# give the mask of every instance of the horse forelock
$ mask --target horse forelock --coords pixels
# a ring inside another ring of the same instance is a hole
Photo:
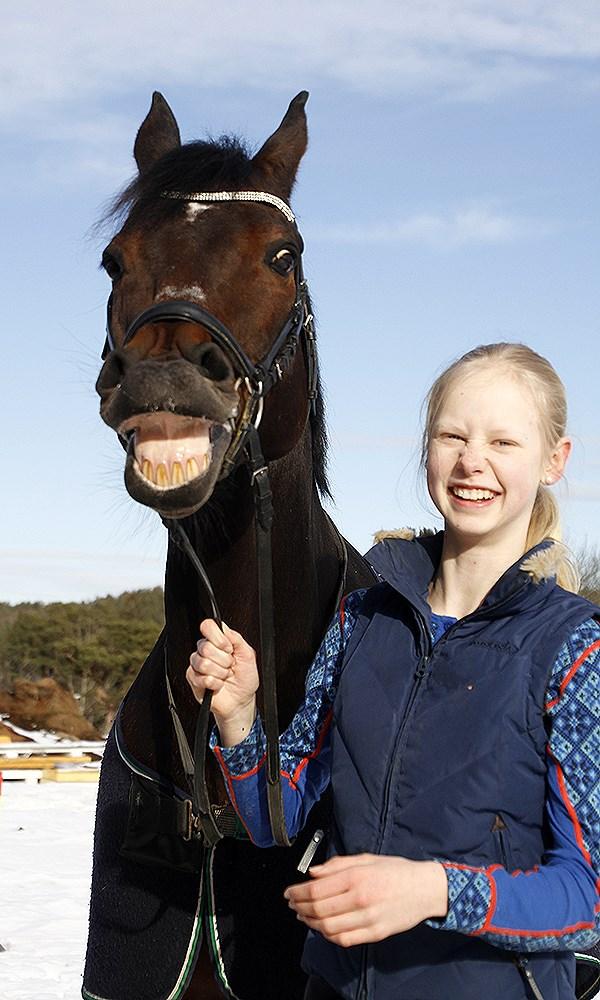
[[[150,214],[155,221],[157,216],[167,218],[181,210],[181,205],[162,197],[164,190],[175,190],[188,194],[198,190],[240,189],[247,182],[252,172],[252,155],[246,144],[237,136],[225,135],[216,140],[199,140],[187,143],[165,155],[144,173],[138,173],[132,180],[113,200],[99,222],[101,228],[122,224],[126,217],[133,221]]]

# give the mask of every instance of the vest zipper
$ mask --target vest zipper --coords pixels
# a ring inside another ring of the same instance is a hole
[[[420,660],[415,670],[413,683],[403,719],[397,733],[387,772],[384,793],[384,799],[379,832],[375,853],[379,853],[383,839],[389,807],[390,794],[393,776],[398,762],[399,749],[404,735],[407,729],[411,714],[415,704],[430,659],[429,655],[423,655]]]
[[[531,971],[528,966],[528,959],[522,955],[518,955],[513,960],[517,966],[518,969],[530,991],[532,996],[536,1000],[544,1000],[544,998]]]
[[[402,722],[397,733],[387,773],[384,794],[384,801],[380,824],[380,829],[377,843],[375,847],[375,853],[379,853],[385,830],[389,806],[390,789],[400,742],[410,719],[410,715],[427,669],[430,657],[431,647],[426,628],[418,612],[416,612],[421,638],[422,654],[415,669],[412,689],[407,704]],[[367,1000],[368,994],[366,981],[369,950],[369,945],[365,945],[362,952],[360,977],[356,996],[357,1000]]]
[[[357,995],[357,1000],[368,1000],[368,995],[366,979],[368,961],[369,945],[364,945],[361,960],[361,970]]]

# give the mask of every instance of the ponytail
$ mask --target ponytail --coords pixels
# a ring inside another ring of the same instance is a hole
[[[555,550],[557,557],[556,579],[558,584],[567,590],[578,593],[580,588],[580,575],[569,549],[562,541],[562,534],[558,504],[548,488],[540,484],[538,489],[529,524],[526,545],[527,551],[548,538],[555,542]]]

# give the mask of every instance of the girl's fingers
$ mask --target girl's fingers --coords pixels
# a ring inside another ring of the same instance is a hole
[[[303,919],[320,920],[331,919],[357,910],[350,893],[345,892],[325,899],[316,899],[303,902],[289,902],[290,907]]]
[[[313,918],[298,914],[298,918],[302,920],[310,928],[318,931],[329,938],[335,936],[352,932],[361,932],[364,934],[368,933],[369,928],[365,920],[364,914],[358,911],[354,910],[339,915],[324,919]]]
[[[223,621],[223,630],[225,637],[229,640],[235,651],[240,651],[252,649],[240,633],[232,629]]]
[[[224,651],[230,655],[233,651],[232,643],[221,630],[214,619],[204,619],[200,625],[200,633],[213,644],[216,648]]]
[[[209,676],[213,676],[224,681],[231,676],[231,668],[220,665],[213,660],[206,657],[201,656],[197,653],[192,653],[189,663],[192,670],[198,675]]]
[[[195,693],[202,693],[207,690],[211,690],[215,693],[219,692],[223,686],[224,682],[222,679],[209,675],[200,675],[194,671],[190,665],[186,672],[186,678],[193,689]]]
[[[198,656],[199,658],[208,660],[215,664],[228,669],[233,665],[233,658],[232,654],[217,647],[209,640],[205,639],[200,639],[197,644],[197,651],[194,655]]]
[[[284,895],[295,907],[305,903],[311,903],[317,900],[322,900],[337,896],[348,891],[351,886],[349,878],[345,872],[341,872],[314,881],[297,884],[287,888]]]

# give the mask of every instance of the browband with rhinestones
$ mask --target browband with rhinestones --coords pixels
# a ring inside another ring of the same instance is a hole
[[[296,223],[296,219],[290,207],[280,198],[268,192],[246,191],[230,191],[186,193],[175,191],[163,191],[161,197],[178,200],[196,202],[259,202],[271,205],[281,211],[289,222]]]

